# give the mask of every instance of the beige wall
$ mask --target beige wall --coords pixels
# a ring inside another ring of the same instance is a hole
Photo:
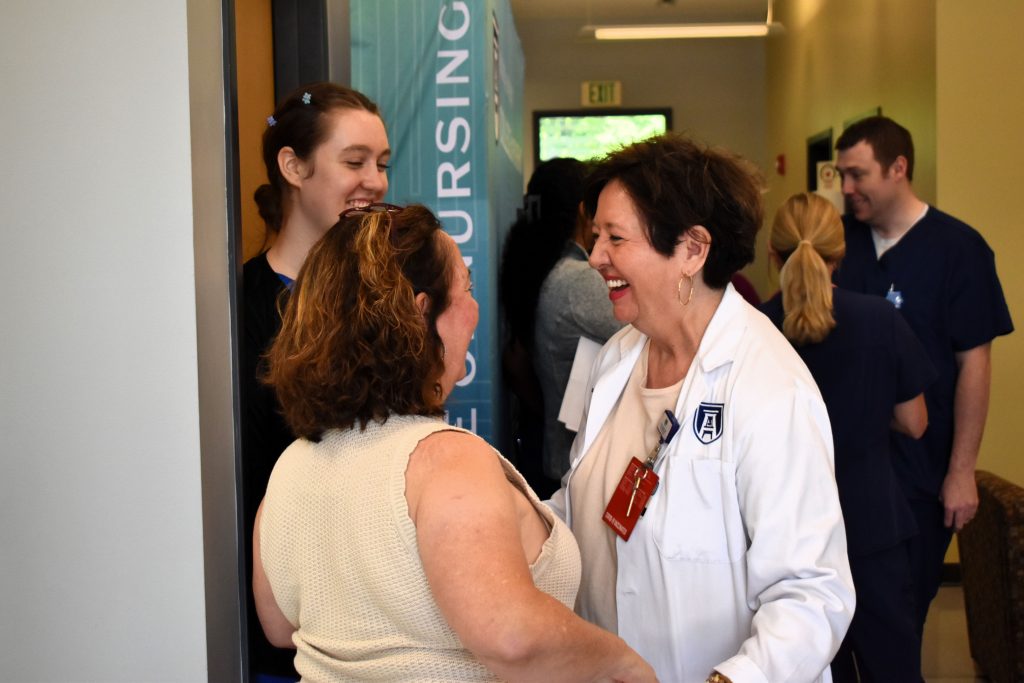
[[[843,122],[875,107],[908,127],[914,136],[916,151],[915,187],[925,201],[935,201],[935,90],[935,0],[861,0],[852,3],[839,0],[775,0],[775,19],[787,28],[782,35],[770,37],[767,47],[767,134],[769,159],[784,153],[787,164],[786,176],[770,172],[766,217],[769,224],[777,207],[791,194],[806,190],[806,138],[832,127],[834,141],[842,131]],[[763,232],[759,246],[759,261],[752,270],[758,290],[767,295],[777,289],[777,280],[764,258],[767,231]]]
[[[525,22],[517,26],[525,57],[524,129],[525,178],[532,172],[532,114],[533,110],[580,108],[580,84],[587,80],[618,80],[622,82],[623,107],[672,107],[674,130],[687,132],[710,144],[726,146],[759,164],[764,164],[764,39],[734,39],[628,42],[586,42],[569,39],[579,27],[579,21],[552,20],[544,22]]]
[[[533,169],[532,112],[536,110],[580,108],[580,83],[589,80],[617,80],[622,82],[622,107],[669,107],[673,110],[673,130],[687,133],[708,144],[727,147],[766,170],[765,119],[765,39],[732,39],[630,42],[584,42],[574,39],[581,22],[570,20],[552,20],[543,22],[524,22],[517,26],[525,57],[524,130],[524,184]]]
[[[776,18],[788,28],[784,35],[770,39],[767,52],[767,123],[768,155],[786,154],[790,169],[786,176],[770,175],[768,200],[769,218],[785,197],[804,188],[805,138],[831,126],[838,137],[843,121],[877,105],[913,132],[917,151],[915,187],[921,197],[975,226],[995,251],[1001,279],[1011,312],[1019,319],[1024,307],[1024,274],[1010,266],[1023,246],[1024,207],[1013,191],[1023,183],[1019,154],[1024,148],[1024,58],[1019,49],[1019,27],[1024,24],[1024,4],[1014,0],[903,0],[897,3],[878,0],[849,3],[836,0],[776,0]],[[1024,400],[1024,342],[1019,333],[995,341],[990,412],[978,466],[1024,485],[1024,460],[1016,454],[1015,445],[1024,442],[1024,422],[1016,415]],[[775,289],[776,277],[761,262],[752,270],[762,294]],[[955,543],[947,560],[957,560]]]
[[[778,0],[775,5],[776,18],[786,26],[786,34],[769,39],[767,54],[767,122],[768,156],[785,153],[789,168],[785,177],[771,173],[768,198],[769,216],[788,195],[803,190],[806,137],[831,126],[838,137],[844,120],[876,105],[913,132],[918,155],[915,187],[921,197],[976,226],[996,252],[1001,279],[1012,313],[1024,311],[1024,276],[1011,267],[1013,254],[1021,252],[1024,207],[1012,192],[1021,182],[1020,151],[1024,149],[1024,57],[1018,49],[1020,27],[1024,21],[1024,5],[1016,0],[988,0],[966,3],[955,0],[906,0],[896,3],[879,0],[850,3],[833,0]],[[1024,460],[1016,456],[1012,445],[1024,442],[1024,423],[1016,415],[1017,407],[1024,404],[1024,343],[1019,334],[996,340],[993,355],[994,368],[991,409],[979,466],[1024,484]],[[771,280],[757,279],[763,293],[774,288],[774,273]],[[764,275],[765,267],[755,268],[755,276]]]
[[[239,156],[243,259],[247,260],[259,253],[264,245],[265,228],[253,198],[256,187],[266,182],[266,173],[261,154],[261,137],[266,125],[266,119],[274,110],[272,17],[270,0],[235,0],[236,35]]]
[[[1024,147],[1024,57],[1020,49],[1020,27],[1024,25],[1024,4],[1016,0],[976,0],[966,3],[955,0],[937,0],[937,89],[938,203],[940,208],[965,220],[980,231],[994,251],[1002,285],[1018,329],[1024,314],[1024,272],[1016,265],[1016,255],[1024,253],[1024,205],[1017,194],[1024,185],[1021,157]],[[999,339],[993,344],[993,377],[990,412],[978,465],[1024,486],[1024,460],[1016,450],[1024,441],[1024,422],[1019,413],[1024,404],[1024,337],[1020,331]]]

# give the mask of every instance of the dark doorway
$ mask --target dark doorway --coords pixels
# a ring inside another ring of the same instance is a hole
[[[833,132],[831,127],[807,138],[807,192],[814,192],[817,188],[817,163],[823,161],[832,161]]]

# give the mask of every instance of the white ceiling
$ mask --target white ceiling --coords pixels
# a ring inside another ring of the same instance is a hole
[[[548,20],[578,20],[581,26],[590,23],[696,23],[765,21],[769,0],[509,0],[518,25],[530,22]]]

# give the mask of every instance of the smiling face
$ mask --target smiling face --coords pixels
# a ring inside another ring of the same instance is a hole
[[[444,373],[441,379],[442,395],[446,397],[452,390],[456,383],[466,375],[466,358],[469,345],[479,320],[479,306],[472,294],[472,283],[469,270],[462,258],[458,248],[452,238],[445,233],[439,232],[438,238],[443,240],[452,272],[449,290],[449,306],[436,320],[437,331],[444,345]]]
[[[363,109],[337,108],[325,114],[329,132],[326,138],[306,160],[298,160],[298,177],[292,193],[293,206],[288,219],[302,221],[323,233],[338,220],[339,214],[347,209],[380,201],[388,190],[387,165],[390,158],[390,150],[384,124],[379,116]]]
[[[599,271],[608,286],[615,316],[620,322],[631,323],[641,331],[649,334],[652,323],[664,317],[665,311],[679,308],[677,286],[684,269],[682,250],[677,247],[673,256],[667,257],[655,251],[648,239],[642,219],[624,186],[618,180],[613,180],[604,187],[599,196],[593,223],[595,242],[590,258],[590,265]]]
[[[875,156],[874,150],[868,142],[862,140],[849,148],[839,151],[836,165],[842,177],[842,190],[848,209],[857,219],[874,227],[881,227],[896,206],[900,188],[899,184],[905,172],[906,160],[899,156],[888,169],[884,168]]]

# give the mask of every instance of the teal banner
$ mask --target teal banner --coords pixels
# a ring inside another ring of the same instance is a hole
[[[495,445],[504,441],[498,418],[502,401],[497,277],[501,245],[522,199],[523,56],[507,0],[350,0],[352,86],[370,96],[382,110],[393,152],[388,201],[401,204],[421,203],[431,208],[457,243],[473,275],[475,295],[480,305],[480,321],[467,358],[467,376],[448,399],[448,421],[477,433]]]

